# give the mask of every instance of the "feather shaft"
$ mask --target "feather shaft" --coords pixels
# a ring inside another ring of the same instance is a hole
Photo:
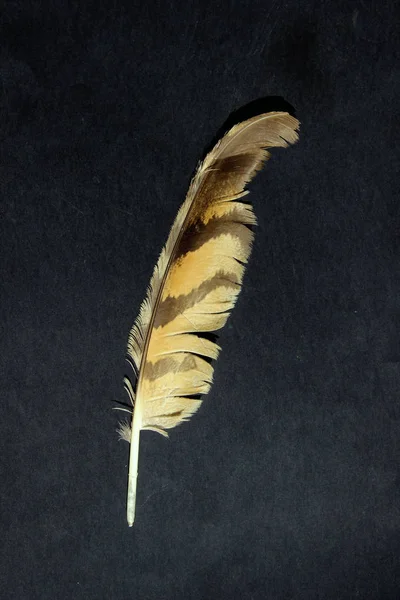
[[[129,527],[132,527],[135,519],[136,495],[138,471],[139,449],[141,422],[142,418],[140,407],[139,410],[135,410],[133,415],[129,459],[128,483],[127,500],[127,519]]]

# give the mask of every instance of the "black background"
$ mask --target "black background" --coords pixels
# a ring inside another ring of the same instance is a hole
[[[1,430],[1,597],[9,599],[285,599],[400,598],[400,484],[399,480],[400,298],[398,175],[398,35],[394,1],[264,1],[66,2],[19,1],[5,2],[0,23],[1,158]],[[137,518],[134,529],[126,527],[125,508],[128,445],[117,441],[114,400],[127,402],[122,386],[126,341],[156,260],[198,160],[232,112],[259,98],[281,96],[294,107],[301,124],[301,142],[288,150],[278,150],[251,186],[259,227],[242,294],[220,341],[223,351],[217,363],[213,389],[191,422],[172,431],[169,441],[151,432],[142,433]]]

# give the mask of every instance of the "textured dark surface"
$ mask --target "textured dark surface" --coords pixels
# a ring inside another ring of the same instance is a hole
[[[1,527],[0,596],[9,599],[281,599],[397,599],[400,595],[400,426],[400,292],[398,174],[399,40],[394,3],[385,0],[368,2],[247,1],[78,3],[62,1],[41,2],[6,2],[0,20],[1,348]],[[300,144],[276,153],[251,187],[259,228],[242,295],[223,334],[214,387],[191,422],[171,432],[170,442],[148,431],[142,434],[137,522],[132,530],[124,522],[128,445],[117,441],[113,400],[126,401],[122,385],[125,345],[154,264],[199,159],[231,112],[264,96],[281,96],[293,106],[302,124]]]

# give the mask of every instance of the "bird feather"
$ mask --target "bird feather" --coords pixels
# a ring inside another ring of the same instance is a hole
[[[130,442],[127,509],[128,525],[133,525],[135,514],[140,430],[152,430],[167,436],[167,431],[190,418],[201,406],[201,396],[209,392],[213,378],[213,360],[217,358],[221,347],[207,334],[223,328],[240,292],[246,264],[250,255],[253,238],[252,226],[257,222],[251,205],[242,199],[249,193],[245,187],[269,157],[268,149],[272,147],[285,147],[297,141],[299,121],[286,112],[272,112],[258,115],[236,125],[227,132],[199,165],[190,185],[186,198],[178,213],[155,268],[137,319],[130,332],[127,349],[127,359],[136,373],[135,386],[127,376],[123,381],[133,407],[131,424],[124,423],[120,430],[120,436]]]

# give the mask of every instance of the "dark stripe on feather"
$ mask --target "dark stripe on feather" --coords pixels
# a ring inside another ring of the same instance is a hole
[[[194,252],[209,241],[218,237],[224,234],[229,234],[238,238],[242,245],[247,245],[252,242],[253,236],[249,228],[240,221],[239,211],[233,211],[232,215],[227,214],[209,220],[207,224],[199,221],[189,227],[182,238],[175,260],[177,261],[183,256],[190,252]]]
[[[221,286],[234,289],[241,286],[236,274],[219,271],[214,277],[206,281],[192,291],[188,294],[179,296],[176,298],[168,297],[160,303],[154,323],[155,328],[161,327],[172,321],[180,314],[184,313],[188,308],[193,306],[200,302],[208,294],[212,291]]]

